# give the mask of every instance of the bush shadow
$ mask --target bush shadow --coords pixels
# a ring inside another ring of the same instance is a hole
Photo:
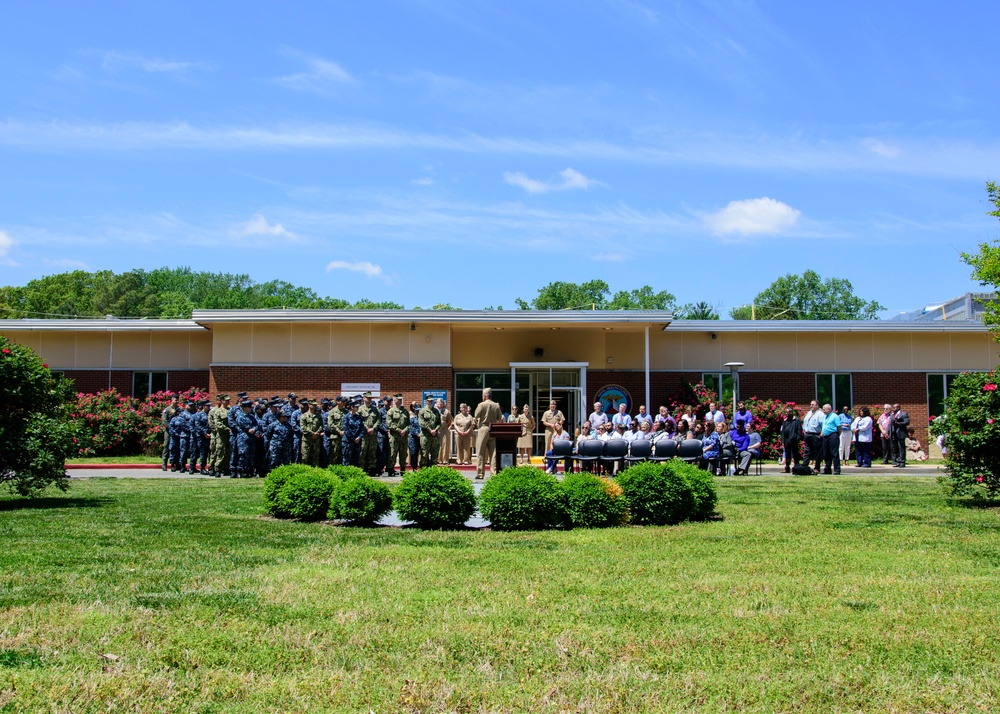
[[[109,498],[79,497],[45,497],[39,498],[19,497],[0,498],[0,512],[9,511],[44,509],[75,508],[99,508],[113,503],[113,499]]]

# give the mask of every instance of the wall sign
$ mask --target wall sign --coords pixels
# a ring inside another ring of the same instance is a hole
[[[630,394],[625,388],[619,385],[606,385],[598,390],[595,397],[594,402],[601,402],[604,412],[610,416],[617,412],[619,407],[623,402],[626,406],[626,412],[631,414],[632,408],[632,402]]]

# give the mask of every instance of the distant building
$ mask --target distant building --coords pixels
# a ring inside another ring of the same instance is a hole
[[[904,313],[891,318],[890,321],[917,322],[962,321],[983,322],[984,303],[996,302],[998,293],[967,293],[967,294],[939,303],[930,304],[922,309]]]

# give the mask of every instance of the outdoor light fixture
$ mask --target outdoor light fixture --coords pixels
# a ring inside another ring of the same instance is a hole
[[[729,362],[722,365],[730,369],[733,381],[733,418],[735,419],[739,388],[738,374],[741,367],[745,366],[745,363],[741,362]]]

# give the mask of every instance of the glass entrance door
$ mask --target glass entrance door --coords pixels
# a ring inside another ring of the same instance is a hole
[[[511,378],[512,392],[527,396],[529,406],[536,423],[533,442],[533,454],[538,455],[542,454],[544,447],[544,431],[541,421],[543,415],[549,408],[550,401],[555,401],[557,409],[566,417],[565,427],[571,434],[585,414],[584,395],[586,388],[586,363],[559,363],[543,364],[536,363],[518,364],[511,364]],[[523,406],[524,402],[518,402]]]

